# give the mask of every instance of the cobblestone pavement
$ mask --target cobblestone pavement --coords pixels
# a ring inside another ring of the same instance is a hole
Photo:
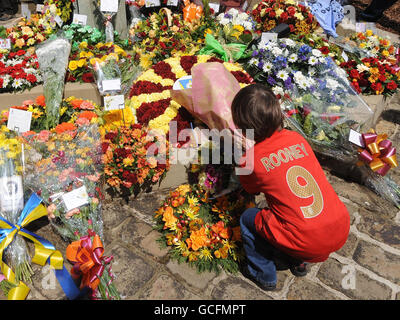
[[[124,299],[197,300],[211,299],[234,300],[238,299],[253,300],[352,300],[360,299],[400,300],[400,211],[365,187],[347,178],[335,173],[322,163],[329,181],[347,207],[351,217],[351,228],[347,242],[340,250],[332,254],[326,262],[310,265],[310,271],[306,277],[296,278],[288,270],[278,271],[278,281],[277,290],[270,292],[262,291],[252,282],[241,275],[206,273],[199,274],[185,264],[178,264],[170,259],[167,249],[160,249],[156,239],[160,236],[153,228],[152,216],[154,211],[171,189],[162,188],[128,201],[118,198],[108,198],[103,208],[106,255],[114,255],[113,271],[117,277],[115,281],[116,286]],[[66,299],[61,288],[51,276],[48,269],[33,265],[35,272],[28,300]],[[393,98],[377,124],[377,132],[387,132],[395,146],[400,147],[400,93]],[[64,255],[67,244],[61,240],[44,220],[35,232],[51,241]],[[183,173],[178,167],[172,169],[163,185],[179,184]],[[396,182],[400,184],[400,170],[396,169],[392,174]],[[72,267],[66,262],[67,269]]]

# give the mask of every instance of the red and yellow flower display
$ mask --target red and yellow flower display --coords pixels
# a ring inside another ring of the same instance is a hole
[[[191,117],[186,110],[177,103],[171,99],[170,91],[177,80],[185,76],[191,75],[191,68],[199,63],[212,62],[221,62],[233,74],[242,88],[252,82],[250,77],[242,68],[239,64],[228,63],[214,57],[206,55],[192,56],[194,55],[185,55],[180,57],[175,57],[167,59],[158,63],[138,77],[131,88],[130,93],[130,107],[136,111],[136,117],[139,124],[146,125],[151,129],[159,131],[164,134],[169,133],[169,123],[173,120],[177,122],[178,135],[182,129],[190,128]]]
[[[187,262],[194,266],[201,272],[206,270],[220,272],[221,268],[229,272],[238,272],[238,264],[242,255],[240,243],[241,239],[240,233],[239,218],[249,202],[246,195],[240,192],[233,193],[211,200],[207,191],[197,185],[184,184],[175,189],[167,198],[156,212],[154,218],[157,224],[157,229],[162,233],[161,244],[171,247],[171,257],[178,260]]]
[[[251,12],[252,15],[257,24],[257,29],[263,32],[269,31],[282,23],[288,24],[292,33],[312,33],[319,25],[318,23],[307,7],[292,0],[264,0],[254,6]]]

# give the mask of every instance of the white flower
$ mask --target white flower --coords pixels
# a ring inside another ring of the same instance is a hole
[[[258,60],[255,58],[251,58],[249,62],[249,64],[253,65],[257,65],[258,64]]]
[[[292,62],[293,63],[297,61],[297,55],[293,53],[294,54],[291,54],[288,58],[289,62]]]
[[[272,52],[276,57],[282,55],[282,50],[280,48],[276,47],[275,46],[272,50]]]
[[[12,87],[16,89],[22,86],[23,84],[22,80],[20,79],[15,79],[12,84]]]
[[[6,74],[3,79],[3,86],[4,88],[8,86],[11,80],[12,79],[10,75]]]
[[[281,97],[284,93],[284,91],[282,87],[278,86],[274,86],[272,89],[273,93],[276,95],[281,95]]]
[[[303,72],[297,71],[294,74],[294,79],[296,83],[300,83],[299,82],[304,80],[305,78],[305,76],[301,73]]]
[[[327,86],[326,84],[327,88],[328,88],[332,90],[336,89],[339,85],[339,84],[336,80],[332,79],[328,79],[327,82]]]
[[[357,64],[357,71],[361,73],[365,71],[369,71],[369,67],[367,67],[367,66],[363,64],[359,64],[358,66]]]
[[[310,68],[308,71],[308,75],[312,77],[313,76],[315,75],[316,71],[314,68]]]
[[[283,70],[282,70],[277,73],[277,77],[282,80],[285,81],[288,77],[289,76],[287,72]]]
[[[231,22],[230,21],[230,20],[226,18],[222,18],[219,22],[220,24],[225,25]]]
[[[273,67],[272,63],[268,62],[266,62],[263,67],[263,70],[265,73],[269,73],[272,69]]]
[[[321,51],[316,49],[312,49],[312,54],[317,57],[321,57],[322,55]]]
[[[304,79],[300,81],[299,82],[298,84],[301,89],[306,90],[309,86],[309,82],[306,80],[308,79]]]
[[[308,61],[309,64],[312,65],[316,65],[319,61],[319,59],[317,57],[313,56],[311,56]]]
[[[230,15],[235,16],[236,16],[240,13],[239,12],[237,9],[233,8],[229,9],[227,13]]]
[[[290,47],[292,47],[296,46],[296,42],[288,38],[284,40],[285,44]]]
[[[246,20],[243,24],[243,26],[246,30],[251,31],[253,28],[253,26],[251,22],[247,21]]]

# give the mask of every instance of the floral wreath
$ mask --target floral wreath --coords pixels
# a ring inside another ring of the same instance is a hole
[[[163,202],[160,207],[155,213],[156,228],[162,235],[158,241],[161,246],[172,246],[170,253],[172,258],[181,262],[186,262],[195,267],[199,272],[210,271],[220,272],[221,268],[229,272],[236,273],[239,269],[239,263],[243,254],[241,250],[241,240],[239,220],[240,215],[247,207],[252,206],[249,196],[242,190],[225,195],[215,199],[211,199],[207,190],[197,185],[184,184],[175,189]]]
[[[189,121],[190,117],[184,108],[176,102],[171,99],[170,91],[176,81],[182,77],[190,75],[192,67],[200,63],[211,62],[216,62],[223,63],[226,68],[233,74],[243,88],[254,81],[242,68],[239,64],[224,62],[217,58],[206,55],[201,55],[197,56],[191,55],[185,55],[183,56],[169,58],[156,64],[137,78],[132,87],[129,95],[131,108],[136,111],[136,117],[139,124],[148,125],[149,129],[158,130],[166,135],[169,131],[169,123],[173,120],[177,122],[178,135],[182,129],[190,127]]]

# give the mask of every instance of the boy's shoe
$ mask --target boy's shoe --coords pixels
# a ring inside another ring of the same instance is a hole
[[[289,267],[292,274],[298,277],[301,277],[306,276],[307,272],[308,274],[307,266],[308,264],[304,262],[299,265]]]
[[[260,288],[263,290],[268,291],[272,291],[276,289],[276,284],[270,285],[265,284],[261,283],[254,278],[250,273],[248,270],[247,266],[243,266],[241,269],[243,276],[247,278],[253,282]]]

